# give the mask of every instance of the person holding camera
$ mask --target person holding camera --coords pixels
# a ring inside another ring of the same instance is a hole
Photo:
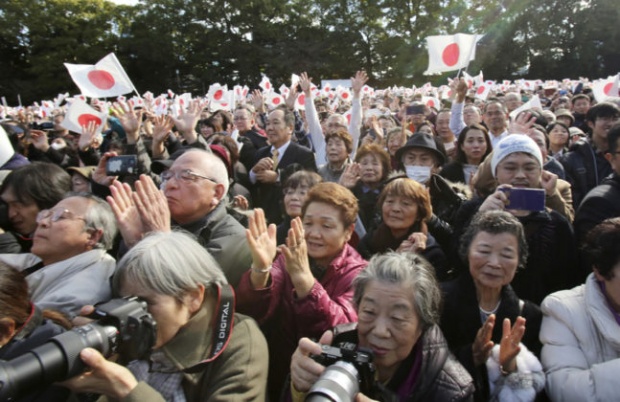
[[[473,379],[450,352],[446,341],[438,325],[440,314],[441,294],[431,265],[420,256],[410,253],[389,252],[382,255],[376,255],[354,281],[354,304],[359,317],[357,325],[350,325],[351,331],[325,332],[317,344],[306,337],[301,339],[292,359],[291,367],[292,395],[294,401],[303,400],[304,396],[321,392],[326,383],[319,380],[330,376],[331,367],[326,368],[312,358],[322,354],[321,344],[337,345],[343,341],[352,342],[373,352],[376,372],[373,384],[360,384],[361,389],[372,389],[371,394],[358,396],[357,401],[370,399],[408,401],[471,401],[474,390]],[[348,385],[337,381],[344,389]],[[350,395],[351,401],[356,395]]]
[[[147,358],[129,362],[126,367],[108,360],[96,349],[86,348],[81,351],[80,357],[90,370],[63,383],[75,392],[93,392],[106,396],[101,400],[154,401],[190,401],[223,400],[265,401],[269,354],[265,339],[254,321],[234,312],[234,295],[216,261],[193,237],[180,232],[157,232],[149,235],[134,246],[120,261],[113,281],[115,289],[123,296],[137,296],[147,302],[148,310],[157,325],[156,334],[152,351]]]
[[[576,285],[581,279],[578,270],[575,236],[571,225],[568,220],[557,211],[545,206],[548,195],[555,193],[557,176],[542,170],[543,160],[540,148],[531,138],[523,134],[512,134],[499,142],[491,157],[491,170],[496,186],[494,192],[485,198],[475,198],[463,204],[457,212],[453,225],[454,233],[452,238],[451,257],[458,269],[466,271],[466,267],[458,253],[461,235],[468,229],[469,223],[478,211],[506,210],[517,218],[525,228],[529,254],[525,269],[517,271],[511,285],[520,297],[539,305],[549,293]],[[525,194],[519,208],[515,208],[514,200],[511,208],[511,192]],[[538,209],[539,203],[544,205]]]

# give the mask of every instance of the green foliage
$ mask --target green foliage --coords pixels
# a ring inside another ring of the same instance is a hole
[[[426,36],[460,32],[486,34],[478,46],[476,59],[468,68],[472,74],[481,69],[489,79],[522,78],[515,72],[529,65],[525,78],[559,79],[582,76],[595,78],[616,73],[620,68],[620,12],[615,0],[339,0],[142,0],[137,6],[120,6],[105,0],[4,0],[0,5],[0,92],[13,103],[17,93],[26,102],[49,98],[62,91],[77,92],[62,62],[91,64],[113,50],[139,90],[205,93],[212,82],[257,85],[262,74],[267,74],[274,84],[287,83],[292,72],[308,71],[317,83],[322,79],[349,78],[361,67],[371,76],[370,85],[379,86],[422,84],[429,80],[439,85],[454,72],[432,77],[422,76],[427,64]]]

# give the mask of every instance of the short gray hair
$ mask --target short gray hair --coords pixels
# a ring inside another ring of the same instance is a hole
[[[109,204],[102,199],[90,193],[84,192],[68,192],[64,198],[77,197],[89,200],[89,205],[84,216],[86,226],[98,230],[102,230],[102,236],[93,248],[99,249],[110,250],[113,246],[117,231],[117,226],[114,214]]]
[[[171,232],[155,232],[147,236],[139,242],[119,261],[113,283],[115,291],[119,293],[122,283],[130,283],[142,289],[146,289],[181,300],[187,292],[195,289],[201,284],[208,289],[214,284],[222,286],[227,284],[227,280],[218,264],[205,248],[198,243],[189,233],[178,231]]]
[[[432,265],[422,257],[414,253],[387,252],[387,253],[373,256],[370,260],[368,266],[353,280],[354,294],[353,299],[355,306],[359,306],[368,284],[372,281],[399,285],[411,291],[411,301],[424,329],[439,323],[442,299],[442,295],[438,285]]]
[[[203,149],[196,148],[186,151],[183,155],[191,153],[200,153],[202,160],[204,161],[208,171],[202,173],[212,178],[219,184],[223,185],[225,189],[223,200],[225,198],[229,188],[229,178],[228,171],[223,161],[217,156],[211,152]]]

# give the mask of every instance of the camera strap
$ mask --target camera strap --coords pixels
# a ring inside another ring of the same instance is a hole
[[[214,316],[212,324],[213,330],[213,337],[211,351],[208,358],[182,371],[186,373],[195,373],[203,370],[207,364],[218,358],[225,349],[229,342],[232,334],[235,308],[235,297],[233,289],[229,284],[221,287],[216,285],[218,297],[217,308],[216,307],[217,314]]]

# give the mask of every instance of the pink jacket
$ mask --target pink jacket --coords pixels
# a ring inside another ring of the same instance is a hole
[[[285,267],[284,255],[279,255],[274,262],[269,286],[263,289],[253,290],[250,280],[250,270],[245,273],[236,289],[236,311],[250,316],[257,320],[267,338],[270,351],[270,383],[277,379],[282,381],[287,373],[290,360],[300,338],[304,337],[319,338],[323,332],[337,325],[357,321],[357,315],[352,304],[353,289],[351,287],[352,281],[367,264],[355,249],[346,244],[342,251],[332,262],[320,280],[316,280],[311,292],[304,299],[297,299],[292,283]]]

